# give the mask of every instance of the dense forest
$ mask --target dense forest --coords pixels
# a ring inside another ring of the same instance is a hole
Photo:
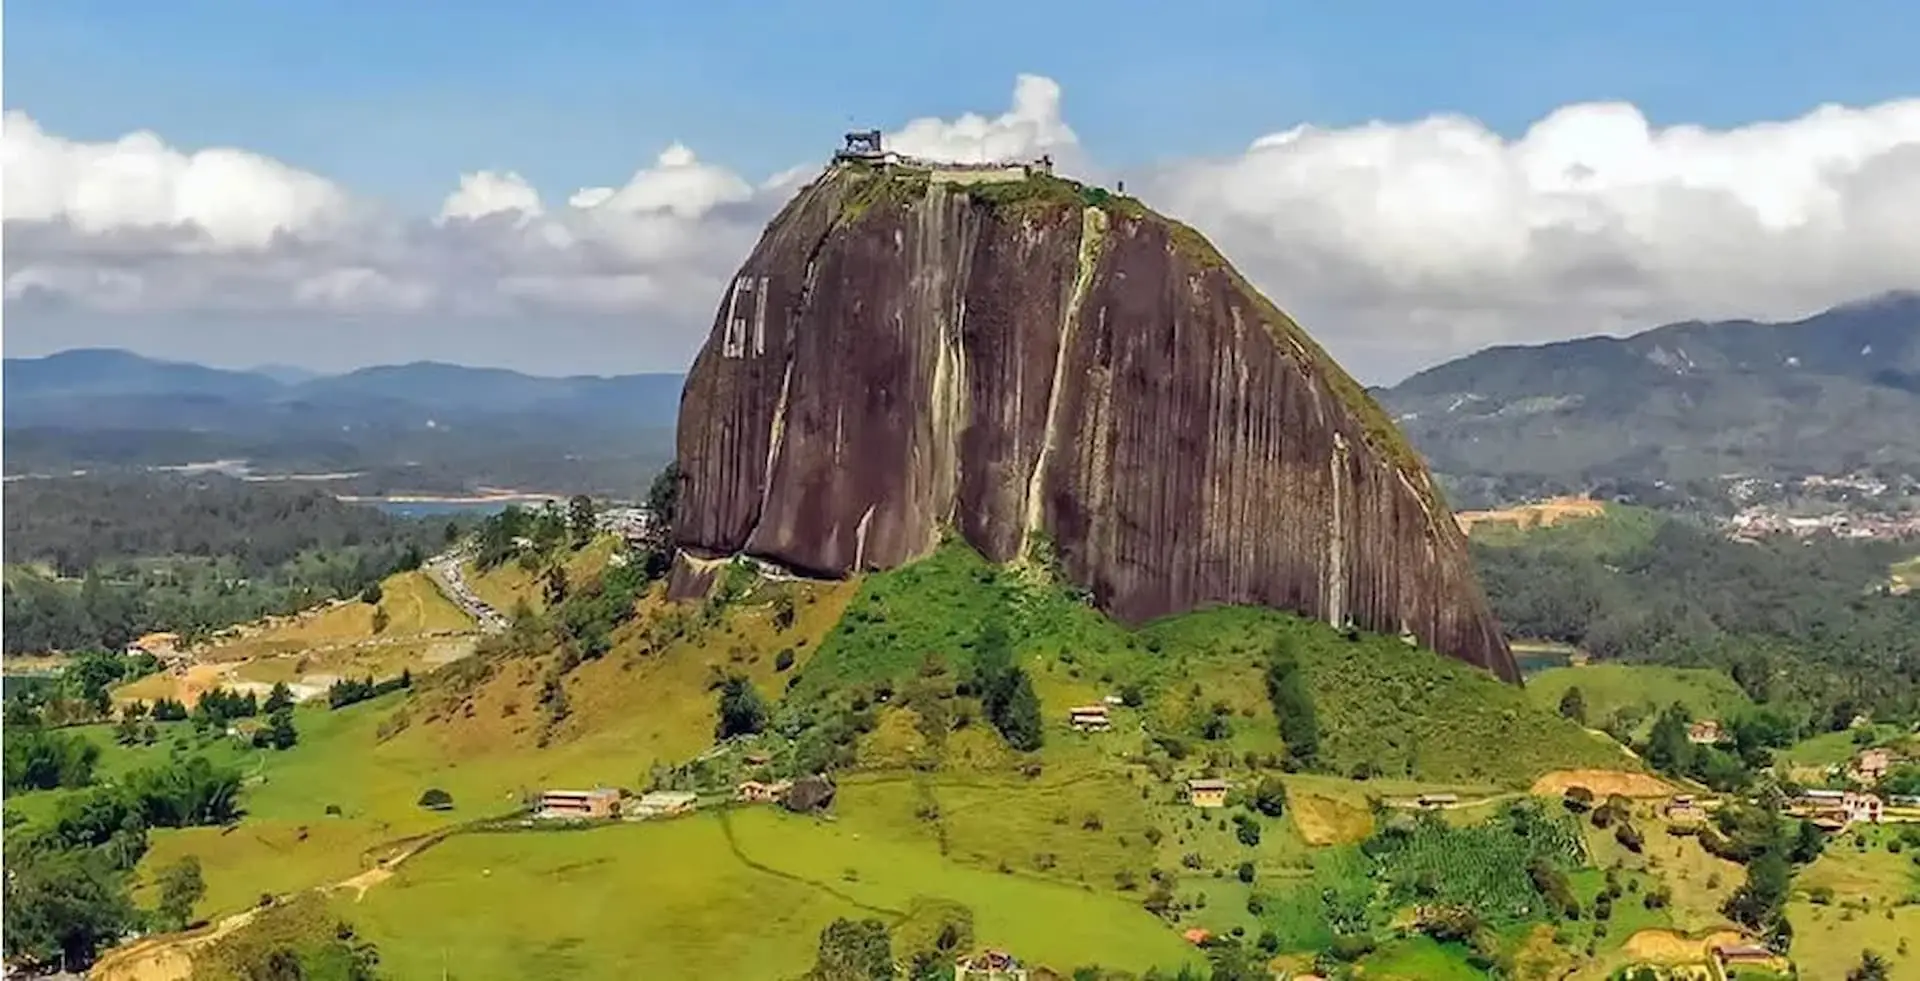
[[[1571,522],[1522,534],[1475,535],[1473,550],[1488,597],[1510,635],[1577,644],[1596,658],[1717,668],[1727,671],[1756,701],[1793,703],[1843,725],[1858,711],[1886,720],[1920,717],[1920,596],[1890,595],[1888,567],[1920,550],[1920,544],[1827,539],[1736,542],[1692,522],[1621,507],[1604,519]]]
[[[213,476],[125,476],[11,481],[5,487],[5,649],[9,652],[118,648],[145,631],[163,629],[195,634],[274,613],[287,613],[355,592],[393,572],[413,568],[462,530],[459,522],[399,518],[369,507],[344,503],[319,490]]]

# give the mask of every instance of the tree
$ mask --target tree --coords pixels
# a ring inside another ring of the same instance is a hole
[[[579,548],[591,541],[595,530],[595,507],[591,498],[584,494],[575,494],[569,501],[567,511],[567,523],[574,547]]]
[[[1260,843],[1262,835],[1261,826],[1256,819],[1245,813],[1236,813],[1234,817],[1236,839],[1243,845],[1250,848],[1257,847]]]
[[[732,675],[723,682],[720,691],[716,739],[724,739],[734,736],[761,732],[766,727],[769,712],[763,698],[749,680],[739,675]]]
[[[293,721],[291,707],[286,707],[270,714],[268,726],[263,732],[268,745],[277,750],[285,750],[296,744],[298,736]]]
[[[1002,621],[994,617],[984,626],[976,643],[971,685],[980,697],[985,714],[1012,747],[1022,751],[1030,751],[1041,747],[1044,736],[1040,707],[1029,677],[1014,661],[1012,640]]]
[[[1587,710],[1584,696],[1580,688],[1576,685],[1568,688],[1561,698],[1558,708],[1559,713],[1562,717],[1575,721],[1583,726],[1587,724]]]
[[[1692,761],[1692,745],[1687,738],[1691,719],[1688,709],[1676,702],[1659,716],[1650,733],[1644,755],[1648,762],[1658,770],[1668,773],[1683,773]]]
[[[420,807],[433,810],[447,810],[452,808],[454,802],[452,796],[445,790],[438,788],[429,788],[423,792],[416,804]]]
[[[1269,817],[1280,817],[1285,809],[1286,795],[1285,786],[1278,778],[1266,777],[1261,780],[1254,790],[1251,803],[1255,810]]]
[[[1310,769],[1317,763],[1318,745],[1317,713],[1291,635],[1283,634],[1276,638],[1270,653],[1266,681],[1269,696],[1285,747],[1289,763],[1296,769]]]
[[[378,581],[368,583],[361,591],[359,595],[360,601],[368,605],[376,605],[380,603],[383,597],[383,587]]]
[[[1582,786],[1571,786],[1566,789],[1563,796],[1563,804],[1568,810],[1577,814],[1582,813],[1593,806],[1594,796],[1591,790]]]
[[[1824,847],[1825,835],[1813,821],[1802,820],[1799,824],[1790,853],[1791,860],[1797,864],[1808,864],[1818,858]]]
[[[1039,749],[1043,741],[1043,727],[1040,705],[1029,676],[1024,671],[1016,670],[1011,693],[996,724],[1011,747],[1024,752]]]
[[[543,594],[548,608],[558,607],[567,598],[569,591],[569,583],[565,568],[559,562],[547,567],[543,581]]]
[[[822,931],[815,965],[807,977],[808,981],[892,981],[895,977],[890,934],[885,924],[876,918],[856,922],[841,918],[834,921]]]
[[[1781,918],[1781,908],[1787,895],[1791,871],[1785,858],[1777,849],[1770,848],[1758,856],[1748,867],[1746,880],[1725,902],[1721,910],[1735,922],[1754,930],[1766,930]]]
[[[276,682],[265,701],[261,705],[262,710],[271,715],[282,710],[291,709],[295,703],[289,687],[285,682]]]
[[[47,963],[63,957],[69,970],[86,966],[101,947],[118,940],[134,923],[135,913],[121,877],[112,868],[103,852],[74,849],[44,851],[24,848],[18,858],[10,847],[5,881],[4,946],[8,957],[26,957]]]
[[[658,473],[649,486],[645,505],[649,515],[654,537],[657,543],[664,543],[670,535],[677,516],[677,509],[681,488],[681,473],[677,460],[670,463]]]
[[[193,907],[203,898],[206,891],[199,859],[193,855],[187,855],[176,862],[161,869],[158,876],[159,901],[156,914],[167,930],[182,930],[191,922]]]
[[[1859,964],[1847,973],[1847,981],[1886,981],[1890,977],[1888,964],[1883,957],[1871,950],[1863,950]]]

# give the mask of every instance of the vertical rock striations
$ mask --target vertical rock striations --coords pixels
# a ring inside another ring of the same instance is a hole
[[[698,590],[704,561],[740,552],[827,577],[898,565],[929,552],[949,525],[993,560],[1015,560],[1037,534],[1053,541],[1065,571],[1114,616],[1132,623],[1213,603],[1261,604],[1391,634],[1408,631],[1433,648],[1514,681],[1519,673],[1473,576],[1464,542],[1420,461],[1372,399],[1281,312],[1256,292],[1196,233],[1124,199],[1050,177],[967,186],[937,181],[925,171],[839,165],[801,192],[772,223],[723,296],[715,325],[688,378],[681,411],[677,591]]]

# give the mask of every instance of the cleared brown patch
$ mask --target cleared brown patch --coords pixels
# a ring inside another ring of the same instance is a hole
[[[1459,512],[1455,514],[1456,521],[1463,532],[1470,533],[1475,524],[1500,523],[1512,524],[1523,530],[1539,527],[1549,527],[1563,521],[1599,517],[1604,514],[1604,502],[1584,497],[1555,497],[1545,501],[1526,504],[1506,509]]]
[[[1650,929],[1637,932],[1626,940],[1623,949],[1628,956],[1638,961],[1663,964],[1688,964],[1707,960],[1713,947],[1721,945],[1741,945],[1749,942],[1737,931],[1714,931],[1695,939],[1672,930]]]
[[[1288,802],[1295,826],[1307,844],[1315,846],[1325,846],[1363,841],[1373,832],[1372,816],[1367,809],[1342,800],[1310,794],[1290,794]]]
[[[1571,787],[1584,787],[1600,799],[1615,794],[1631,798],[1648,798],[1669,796],[1675,792],[1671,785],[1651,775],[1621,771],[1584,769],[1552,771],[1539,777],[1530,790],[1535,796],[1561,796]]]

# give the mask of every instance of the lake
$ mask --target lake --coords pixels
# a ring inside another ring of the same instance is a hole
[[[352,502],[371,505],[387,513],[403,517],[426,517],[469,515],[486,516],[503,510],[510,505],[517,505],[526,508],[538,508],[547,498],[508,498],[429,500],[382,499],[364,499]]]

